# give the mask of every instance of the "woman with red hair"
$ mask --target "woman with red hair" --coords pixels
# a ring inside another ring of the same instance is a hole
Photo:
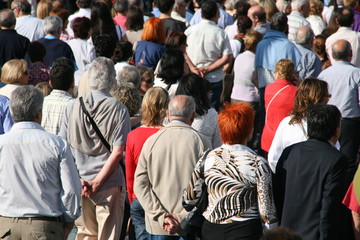
[[[200,178],[200,172],[201,160],[197,163],[191,180],[187,188],[184,192],[184,200],[186,204],[194,204],[200,195],[202,181],[204,181],[207,187],[208,197],[208,206],[203,214],[205,220],[202,226],[202,240],[235,239],[246,239],[250,240],[257,239],[262,235],[262,221],[267,229],[277,226],[277,220],[275,207],[272,194],[271,171],[266,160],[258,155],[252,150],[246,146],[247,142],[251,139],[254,126],[254,112],[251,106],[247,103],[241,102],[226,106],[224,110],[219,113],[218,120],[221,138],[223,143],[221,147],[215,149],[207,155],[204,170],[204,179]]]
[[[166,38],[165,30],[163,22],[159,18],[153,17],[146,22],[141,38],[142,40],[134,44],[136,45],[134,54],[135,60],[135,66],[144,66],[150,68],[154,70],[162,55],[165,51],[164,45]]]

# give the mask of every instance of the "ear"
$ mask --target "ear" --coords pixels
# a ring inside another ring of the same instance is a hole
[[[50,87],[53,88],[52,84],[52,80],[50,78],[49,83]]]

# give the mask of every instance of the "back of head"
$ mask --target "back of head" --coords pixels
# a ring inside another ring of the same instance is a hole
[[[52,88],[60,90],[67,91],[73,86],[74,78],[74,68],[68,64],[64,64],[60,63],[62,64],[53,64],[53,65],[50,71],[50,79]]]
[[[90,8],[92,3],[92,0],[77,0],[76,2],[79,7],[82,8]]]
[[[344,6],[348,7],[355,8],[358,2],[357,0],[344,0],[343,3],[344,1]]]
[[[88,71],[89,86],[91,90],[96,90],[104,92],[109,92],[110,90],[113,86],[116,80],[115,76],[116,74],[113,63],[110,59],[103,57],[98,57],[92,62],[90,67]]]
[[[48,16],[44,19],[43,26],[43,27],[45,34],[50,34],[52,35],[59,34],[61,30],[63,25],[62,25],[63,23],[61,18],[57,16]]]
[[[183,118],[187,120],[191,119],[195,111],[195,107],[196,107],[194,99],[192,97],[184,95],[176,95],[169,103],[169,104],[168,108],[170,117],[174,117]]]
[[[143,10],[142,12],[141,8],[135,5],[131,5],[128,10],[126,16],[126,21],[125,25],[128,30],[138,31],[139,30],[143,29],[144,25]]]
[[[251,6],[247,1],[237,1],[234,6],[234,8],[236,11],[236,17],[241,16],[246,16]]]
[[[175,0],[155,0],[155,3],[160,12],[165,14],[170,12],[172,9],[175,3]]]
[[[348,61],[352,60],[351,59],[352,53],[352,49],[351,45],[348,41],[344,40],[337,40],[332,46],[332,55],[335,60]]]
[[[149,89],[148,90],[143,97],[141,109],[142,117],[141,123],[145,125],[152,126],[161,126],[166,115],[166,110],[168,107],[169,101],[169,97],[167,91],[160,87],[153,87]]]
[[[133,52],[132,49],[133,45],[130,42],[126,41],[118,41],[114,50],[114,53],[112,59],[114,62],[114,63],[127,61],[133,56]]]
[[[11,60],[10,60],[4,64],[1,70],[1,82],[3,82],[9,84],[20,84],[22,83],[21,79],[23,75],[27,72],[27,64],[25,60],[21,59],[13,59]]]
[[[296,123],[300,123],[303,118],[304,120],[306,110],[309,106],[320,103],[324,103],[324,102],[329,95],[328,90],[328,86],[325,81],[314,78],[308,78],[301,82],[297,89],[293,109],[291,113],[292,117],[290,123],[291,124]]]
[[[344,27],[351,27],[352,24],[354,20],[354,14],[353,10],[349,7],[344,7],[342,8],[338,8],[335,13],[335,19],[339,25],[339,26]]]
[[[283,79],[290,81],[295,81],[295,70],[294,63],[289,59],[285,58],[280,60],[275,64],[275,73],[276,73],[278,78]]]
[[[63,28],[64,26],[64,22],[65,24],[67,20],[68,22],[68,18],[70,14],[70,12],[66,9],[59,8],[57,9],[52,10],[49,14],[49,16],[56,16],[60,17],[63,23]]]
[[[76,17],[72,24],[72,30],[73,28],[75,38],[79,38],[85,40],[87,40],[89,37],[89,32],[91,27],[91,23],[89,19],[86,17],[78,17],[77,19]]]
[[[128,0],[116,0],[113,7],[114,7],[114,9],[117,13],[126,14],[127,9],[128,11],[129,4]]]
[[[204,83],[203,82],[208,80],[202,78],[195,74],[191,73],[182,77],[180,81],[176,91],[176,95],[185,95],[193,97],[195,101],[196,105],[196,109],[195,111],[197,115],[201,116],[205,114],[210,108],[210,105],[208,99],[207,93],[204,87]]]
[[[308,0],[292,0],[291,3],[291,5],[292,11],[296,11],[300,10],[301,7],[308,3]]]
[[[326,141],[330,140],[333,135],[334,137],[336,130],[340,125],[341,114],[337,107],[333,105],[321,104],[316,104],[309,107],[306,114],[307,124],[307,132],[310,139],[316,139]]]
[[[282,32],[286,32],[288,28],[287,19],[287,18],[286,14],[281,12],[276,12],[271,18],[270,24],[270,28],[273,30],[281,31]]]
[[[38,3],[37,7],[36,16],[41,19],[45,19],[49,15],[53,8],[52,2],[48,0],[42,0]]]
[[[37,114],[42,108],[44,97],[41,91],[33,86],[29,85],[26,86],[22,86],[15,89],[12,93],[10,99],[10,109],[13,121],[15,122],[28,121],[33,121],[37,119]]]
[[[111,91],[111,95],[117,99],[119,101],[127,108],[130,116],[131,117],[138,113],[140,109],[141,105],[141,98],[137,89],[131,82],[125,82]]]
[[[250,137],[253,130],[254,122],[254,112],[251,106],[247,103],[242,102],[240,103],[235,103],[230,105],[226,105],[224,109],[219,113],[218,120],[221,138],[223,143],[232,145],[235,144],[244,144]]]
[[[310,13],[308,14],[313,15],[317,15],[321,16],[322,12],[323,12],[324,6],[322,2],[323,1],[317,0],[310,0]]]
[[[56,59],[55,59],[52,64],[52,66],[54,66],[60,64],[65,64],[71,66],[74,70],[72,71],[75,71],[74,65],[73,64],[69,58],[65,57],[60,57]]]
[[[8,9],[4,9],[0,11],[0,27],[3,28],[14,28],[16,23],[16,18],[12,10]]]
[[[100,35],[93,38],[93,43],[95,48],[96,56],[99,57],[104,57],[111,58],[113,55],[117,40],[115,36],[111,34],[103,34],[105,35]]]
[[[168,48],[162,56],[160,62],[160,69],[161,69],[158,75],[159,78],[162,78],[165,83],[169,85],[175,83],[183,76],[184,72],[184,68],[183,68],[185,60],[184,57],[183,53],[178,49]]]
[[[248,30],[245,37],[244,44],[245,46],[245,50],[247,50],[251,51],[255,53],[257,45],[262,39],[262,34],[254,30]]]
[[[245,34],[248,30],[250,30],[252,26],[252,22],[250,18],[245,15],[246,16],[238,16],[237,19],[237,24],[238,32],[241,33]]]
[[[45,46],[41,43],[37,41],[36,41],[29,43],[28,54],[32,63],[39,61],[43,61],[44,58],[46,54],[46,50]]]
[[[128,66],[124,66],[121,70],[121,71],[117,73],[116,79],[117,81],[117,85],[120,86],[125,83],[129,82],[133,84],[137,88],[139,87],[141,79],[141,76],[139,70],[134,66],[130,66],[130,65]]]
[[[300,45],[307,45],[311,44],[311,43],[314,38],[314,34],[311,28],[309,27],[302,27],[304,28],[299,28],[296,34],[296,37],[295,42]]]
[[[92,32],[92,36],[93,38],[99,35],[112,33],[114,31],[115,25],[111,15],[111,11],[107,4],[98,1],[93,4],[91,11],[91,19],[90,17],[91,22]]]
[[[26,0],[16,0],[14,1],[13,1],[12,5],[20,10],[20,12],[24,15],[29,15],[31,12],[31,7],[30,3]]]
[[[166,48],[174,48],[179,49],[182,44],[184,44],[186,45],[187,36],[184,33],[175,31],[170,33],[166,40],[165,45]]]
[[[212,0],[208,0],[210,1],[205,1],[201,6],[201,13],[203,18],[209,20],[213,19],[216,15],[218,10],[218,6],[216,2]]]
[[[314,37],[313,45],[312,48],[317,55],[322,55],[326,54],[326,50],[325,46],[326,38],[324,35],[318,35]]]
[[[249,12],[252,12],[252,16],[250,17],[254,18],[257,17],[259,22],[264,23],[266,22],[266,13],[263,7],[259,5],[258,5],[251,7]]]
[[[158,18],[154,17],[152,17],[147,21],[146,21],[143,32],[141,38],[143,40],[152,42],[157,43],[164,44],[166,39],[165,27],[163,22]]]

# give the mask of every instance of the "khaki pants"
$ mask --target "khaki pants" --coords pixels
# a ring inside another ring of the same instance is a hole
[[[20,219],[22,218],[14,218],[0,217],[0,239],[23,240],[39,240],[37,239],[46,240],[64,240],[63,224],[59,221],[37,220],[34,218]]]
[[[82,215],[75,222],[75,224],[78,229],[76,240],[112,240],[114,239],[118,240],[120,237],[124,213],[124,207],[126,192],[124,187],[114,187],[94,194],[94,195],[89,198],[83,196],[81,201],[82,211]]]

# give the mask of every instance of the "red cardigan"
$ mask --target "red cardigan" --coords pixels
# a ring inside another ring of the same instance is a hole
[[[150,136],[161,130],[158,128],[139,127],[129,133],[127,138],[126,147],[126,153],[125,157],[126,161],[125,165],[126,171],[126,182],[129,200],[131,205],[132,201],[136,196],[134,193],[134,176],[139,157],[144,143]]]
[[[261,141],[261,147],[264,151],[268,152],[270,148],[272,142],[276,131],[282,119],[290,115],[290,112],[293,108],[297,87],[291,82],[283,79],[278,79],[273,83],[267,85],[265,89],[265,95],[264,95],[266,115],[265,120],[265,124],[263,130]],[[270,105],[269,104],[272,98],[273,99]],[[284,87],[288,85],[285,89]],[[275,96],[276,92],[278,94]]]

